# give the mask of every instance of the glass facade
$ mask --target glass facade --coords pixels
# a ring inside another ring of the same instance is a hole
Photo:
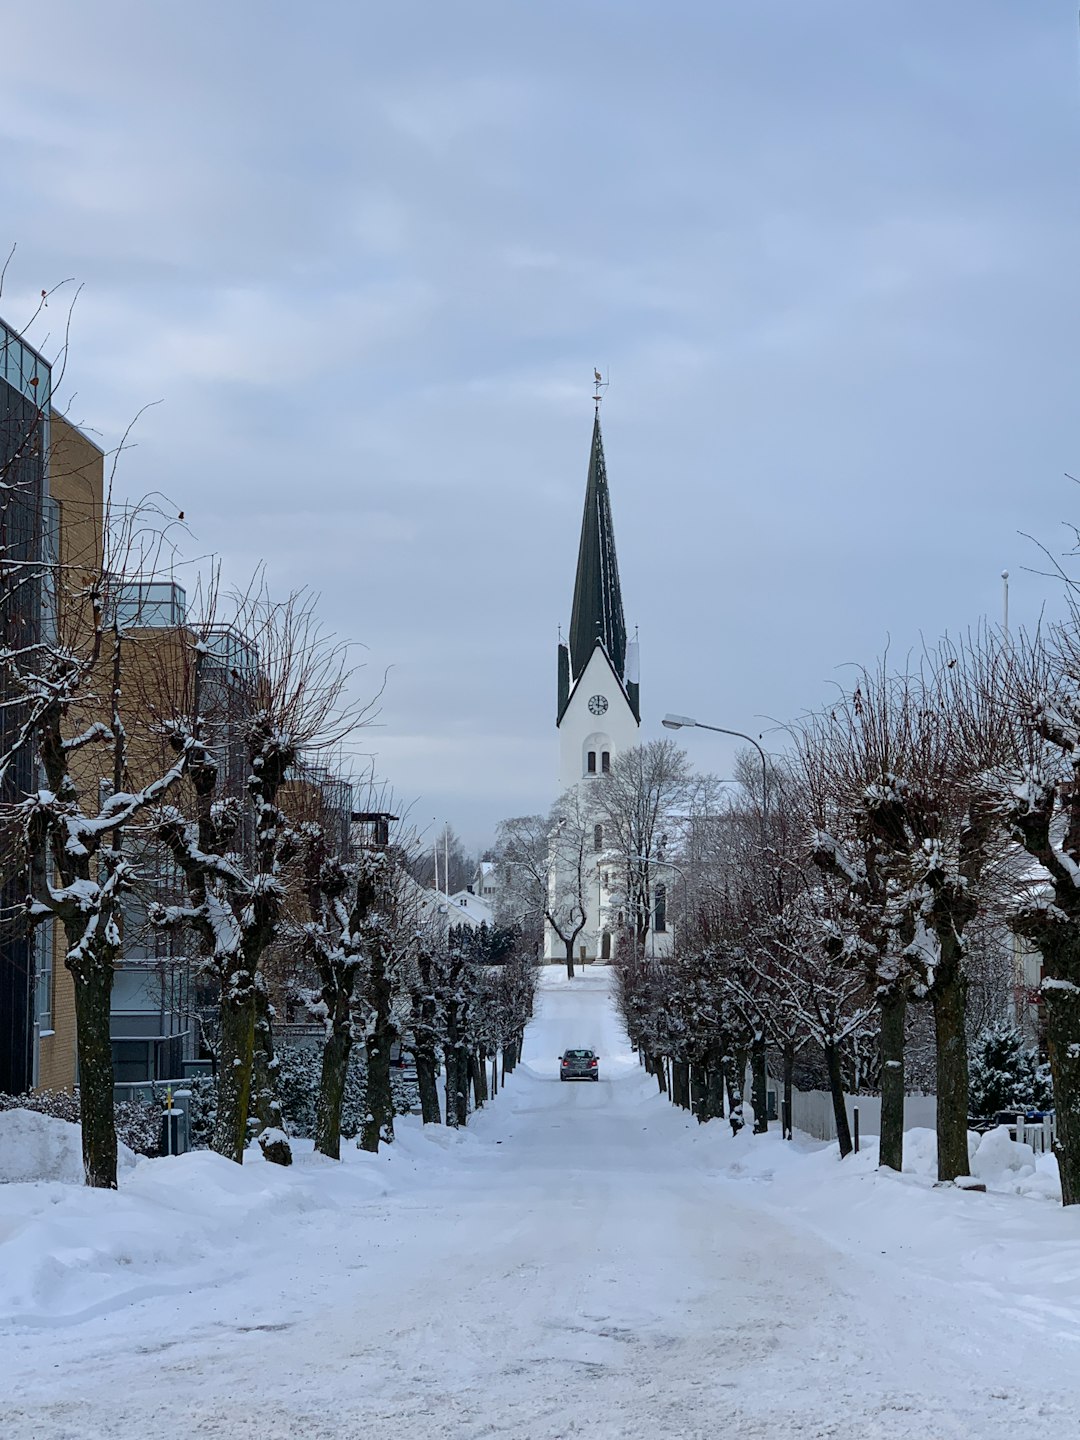
[[[151,581],[147,582],[125,581],[115,585],[112,596],[117,620],[122,628],[167,628],[180,626],[186,623],[187,615],[186,591],[174,581]]]
[[[0,644],[32,657],[42,638],[42,574],[44,513],[47,497],[48,410],[52,378],[47,362],[0,321]],[[20,883],[17,860],[8,839],[0,839],[0,1090],[19,1094],[33,1083],[37,949],[21,915],[26,883]],[[37,787],[37,766],[34,754],[27,747],[18,753],[0,783],[0,803],[13,803]],[[17,693],[8,678],[0,671],[0,754],[7,753],[24,718]]]

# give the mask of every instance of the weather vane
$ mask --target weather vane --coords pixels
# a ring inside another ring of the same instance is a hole
[[[601,372],[594,367],[594,403],[598,412],[603,396],[602,392],[608,387],[609,382],[604,381]]]

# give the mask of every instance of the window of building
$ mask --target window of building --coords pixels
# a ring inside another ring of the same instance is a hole
[[[603,773],[610,773],[610,752],[604,750],[601,754],[601,768]]]
[[[38,1028],[41,1033],[53,1031],[53,921],[49,920],[38,925],[34,934],[35,957],[35,1005]]]
[[[607,960],[611,959],[611,938],[610,931],[604,929],[601,939],[601,958]]]
[[[592,774],[596,773],[596,751],[589,751],[587,754],[587,773]]]
[[[656,933],[666,933],[666,885],[661,883],[656,885],[654,901],[654,929]]]
[[[598,823],[594,825],[594,832],[593,839],[595,852],[600,852],[603,847],[603,828],[602,824]]]

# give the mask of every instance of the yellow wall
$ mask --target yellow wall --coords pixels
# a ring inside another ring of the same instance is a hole
[[[59,554],[62,590],[70,597],[77,594],[101,567],[103,546],[104,452],[64,418],[54,413],[51,422],[51,446],[49,458],[49,490],[60,511]],[[73,978],[64,964],[65,950],[63,928],[57,923],[53,928],[53,959],[52,1034],[42,1034],[39,1044],[38,1084],[41,1089],[71,1090],[76,1078],[76,1040]],[[89,644],[92,623],[89,607],[65,604],[62,598],[59,606],[64,613],[63,628],[83,632],[70,638]]]

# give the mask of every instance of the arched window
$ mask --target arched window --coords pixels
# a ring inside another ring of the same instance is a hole
[[[604,750],[601,754],[601,769],[603,773],[610,773],[610,752]]]
[[[596,774],[596,752],[592,750],[587,752],[587,773],[592,774]]]
[[[655,887],[654,904],[654,930],[657,934],[666,932],[666,884],[660,883]]]
[[[594,833],[593,837],[594,843],[594,852],[600,852],[603,848],[603,828],[602,824],[598,823],[594,825]]]

